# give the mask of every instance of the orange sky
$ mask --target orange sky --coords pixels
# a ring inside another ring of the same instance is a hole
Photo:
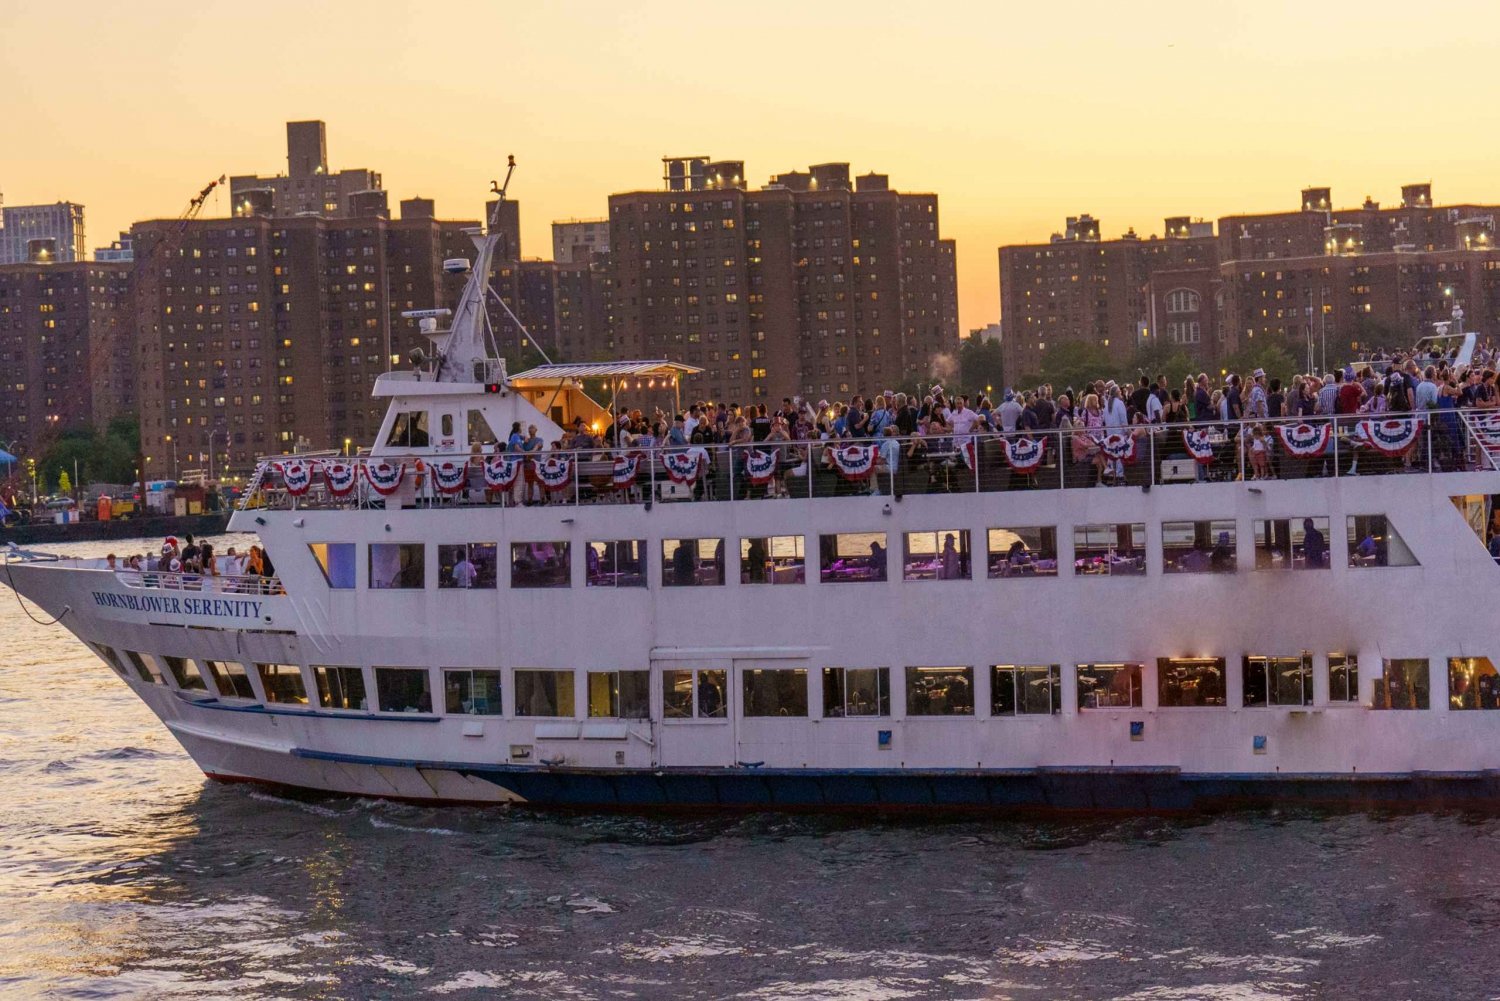
[[[1159,232],[1165,215],[1294,209],[1302,185],[1332,184],[1337,204],[1398,200],[1400,183],[1432,179],[1437,201],[1500,200],[1491,41],[1500,27],[1500,4],[1442,1],[1417,7],[1375,0],[1320,0],[985,3],[593,3],[310,3],[306,0],[23,3],[0,4],[0,191],[12,206],[65,199],[85,203],[91,249],[141,217],[175,216],[204,182],[223,173],[284,171],[284,121],[320,117],[329,123],[331,166],[378,169],[393,197],[434,196],[443,218],[474,218],[509,152],[521,162],[511,194],[521,200],[526,253],[549,256],[552,219],[603,215],[611,191],[658,187],[661,155],[687,153],[745,160],[753,185],[775,172],[830,160],[889,174],[895,188],[940,193],[943,236],[957,238],[962,330],[998,316],[997,246],[1046,239],[1068,213],[1101,216],[1106,234]],[[205,211],[228,213],[223,197]]]

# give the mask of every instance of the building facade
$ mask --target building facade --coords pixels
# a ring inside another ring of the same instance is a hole
[[[243,175],[230,177],[232,213],[238,217],[261,216],[287,217],[309,215],[338,218],[388,214],[380,173],[361,168],[330,172],[326,144],[326,125],[321,121],[287,122],[287,174],[273,176]]]
[[[610,245],[610,224],[608,218],[598,219],[556,221],[552,223],[553,260],[560,264],[587,263],[595,253],[608,253]]]
[[[0,265],[32,263],[72,263],[87,260],[83,205],[71,202],[59,202],[49,205],[0,207]]]

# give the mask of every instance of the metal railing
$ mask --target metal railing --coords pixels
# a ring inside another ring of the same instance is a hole
[[[698,502],[1079,489],[1100,486],[1155,487],[1208,482],[1434,473],[1500,469],[1500,411],[1439,410],[1420,413],[1181,423],[1157,425],[807,441],[773,440],[741,445],[650,446],[527,453],[413,454],[324,459],[289,456],[261,462],[240,509],[340,508],[619,504]],[[343,466],[343,478],[336,481],[321,467],[326,462]]]
[[[272,594],[285,593],[280,578],[255,575],[213,575],[198,573],[139,570],[115,570],[116,578],[128,588],[161,589],[236,594]]]

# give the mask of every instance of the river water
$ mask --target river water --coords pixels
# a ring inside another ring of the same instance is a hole
[[[7,587],[0,593],[0,998],[257,998],[820,999],[1161,999],[1500,998],[1500,820],[1465,816],[1259,813],[1206,818],[914,823],[764,816],[696,820],[560,817],[503,809],[432,809],[344,799],[301,801],[207,782],[145,708],[69,633],[30,622]],[[94,556],[108,547],[82,544],[53,548]]]

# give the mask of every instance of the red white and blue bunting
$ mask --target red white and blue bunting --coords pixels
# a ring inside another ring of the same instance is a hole
[[[763,486],[768,484],[773,480],[779,464],[779,458],[776,450],[750,449],[746,456],[745,463],[745,471],[750,483],[755,486]]]
[[[1372,418],[1359,421],[1356,427],[1358,435],[1369,445],[1384,455],[1394,457],[1405,455],[1415,444],[1423,429],[1423,419],[1408,417],[1386,419]]]
[[[691,485],[696,482],[706,461],[706,454],[701,448],[692,450],[663,452],[661,457],[663,465],[672,482],[683,485]]]
[[[1004,439],[1003,443],[1007,462],[1016,473],[1029,474],[1037,470],[1044,460],[1046,448],[1046,438],[1037,438],[1023,437],[1015,439]]]
[[[1105,457],[1111,461],[1124,462],[1134,461],[1136,457],[1137,445],[1135,436],[1129,432],[1120,432],[1116,431],[1106,433],[1098,438],[1099,445]]]
[[[528,477],[550,491],[559,491],[568,487],[571,483],[572,463],[571,457],[563,455],[550,455],[543,458],[533,458],[528,465],[527,472]]]
[[[394,494],[401,484],[405,470],[405,462],[392,464],[384,460],[374,460],[366,463],[364,467],[366,477],[375,491],[383,496]]]
[[[878,447],[874,445],[850,444],[849,445],[828,447],[827,451],[836,470],[844,479],[857,482],[867,479],[875,472],[878,453]]]
[[[1186,450],[1195,461],[1203,465],[1210,465],[1214,459],[1214,453],[1210,433],[1206,430],[1184,429],[1183,434],[1183,439]]]
[[[958,444],[958,450],[967,468],[971,470],[975,469],[978,458],[978,446],[976,438],[970,436],[960,440]]]
[[[468,460],[458,460],[440,459],[432,464],[434,482],[439,491],[448,494],[457,494],[467,487],[469,466]]]
[[[516,482],[520,474],[524,457],[520,455],[497,454],[486,457],[483,463],[483,474],[486,487],[493,490],[505,490],[511,488]]]
[[[277,463],[276,468],[282,475],[288,495],[301,496],[308,491],[312,482],[314,465],[308,461],[300,459],[293,459],[285,462]]]
[[[611,480],[613,488],[621,490],[628,489],[634,486],[639,475],[640,469],[645,457],[643,453],[637,451],[614,456],[612,467]]]
[[[355,464],[340,460],[328,460],[323,465],[323,474],[330,492],[333,496],[343,497],[352,492],[357,482],[358,468]]]
[[[1331,440],[1332,429],[1330,424],[1325,422],[1314,425],[1304,422],[1295,424],[1282,424],[1277,426],[1278,435],[1290,454],[1299,458],[1308,458],[1322,455],[1327,449]]]

